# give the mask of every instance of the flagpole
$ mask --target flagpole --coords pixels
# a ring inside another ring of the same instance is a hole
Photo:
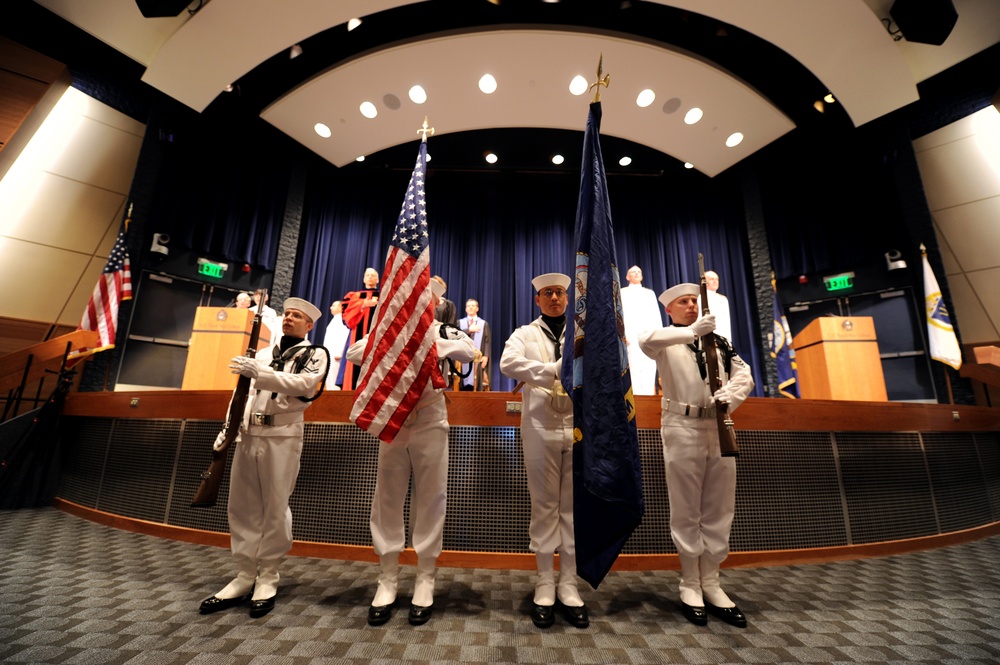
[[[950,374],[947,369],[943,369],[949,402],[950,405],[954,405],[953,389]],[[922,262],[925,266],[929,265],[926,248],[924,244],[920,243],[919,247],[921,254]],[[931,346],[930,331],[928,334],[928,345]],[[925,299],[927,294],[925,292]],[[933,350],[930,348],[929,352]]]

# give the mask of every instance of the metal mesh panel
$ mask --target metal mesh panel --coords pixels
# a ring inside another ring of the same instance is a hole
[[[206,471],[211,461],[212,445],[225,422],[221,420],[187,420],[184,426],[173,484],[168,519],[169,524],[220,532],[228,532],[227,506],[231,465],[235,447],[231,446],[225,474],[222,480],[216,505],[210,508],[191,508],[190,504],[201,481],[201,474]]]
[[[378,453],[378,440],[352,424],[329,424],[305,423],[304,442],[300,473],[290,500],[293,517],[293,534],[296,539],[352,545],[371,545],[369,522],[370,509],[375,483]]]
[[[987,491],[991,513],[990,521],[995,521],[1000,518],[1000,433],[976,433],[974,437],[987,487]]]
[[[642,472],[643,494],[645,509],[642,521],[625,544],[622,553],[633,554],[641,554],[671,552],[676,551],[670,536],[669,523],[669,505],[660,433],[659,429],[638,429],[638,435]]]
[[[158,522],[164,522],[181,421],[155,420],[123,420],[116,421],[112,435],[97,508],[115,514]]]
[[[939,523],[942,532],[956,531],[991,522],[989,498],[976,446],[970,433],[923,434],[924,447],[930,473]]]
[[[528,528],[530,516],[530,502],[523,459],[519,427],[462,427],[451,427],[449,442],[448,500],[444,536],[445,549],[492,552],[527,552],[529,547]]]
[[[857,544],[892,540],[938,534],[931,496],[931,490],[918,433],[836,433],[835,439],[839,454],[844,489],[847,502],[853,543]]]
[[[847,538],[840,487],[829,434],[824,432],[781,432],[737,431],[741,452],[737,462],[736,512],[731,535],[731,550],[747,551],[846,545]]]
[[[100,483],[109,440],[114,420],[109,418],[88,418],[66,417],[60,423],[61,437],[64,442],[63,453],[64,457],[59,496],[69,501],[91,508],[96,508],[100,489]]]
[[[737,432],[742,451],[737,463],[737,507],[732,536],[732,550],[744,551],[848,545],[843,514],[846,499],[852,543],[877,542],[939,533],[936,516],[940,515],[942,533],[989,523],[1000,513],[1000,434],[923,434],[911,433]],[[162,522],[169,505],[168,524],[225,532],[229,476],[225,475],[216,508],[192,509],[188,506],[210,457],[210,446],[223,421],[116,420],[97,418],[65,418],[62,427],[66,458],[59,495],[67,500],[123,516]],[[449,496],[444,548],[458,551],[527,552],[530,505],[518,427],[452,427],[450,434]],[[295,539],[370,547],[369,512],[376,477],[378,442],[351,424],[306,423],[301,472],[292,499]],[[669,509],[659,429],[638,430],[646,507],[645,517],[623,549],[631,554],[676,552],[669,535]],[[839,455],[843,492],[838,481],[836,460]]]

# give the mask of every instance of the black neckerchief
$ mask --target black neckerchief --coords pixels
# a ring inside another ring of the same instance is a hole
[[[554,356],[556,361],[560,359],[562,350],[559,340],[565,327],[566,319],[565,314],[558,317],[551,317],[542,313],[541,318],[548,328],[541,328],[545,334],[554,344],[555,351]]]
[[[299,351],[294,348],[305,339],[287,335],[283,335],[272,351],[272,360],[269,366],[276,372],[282,371],[286,362]],[[298,366],[293,368],[293,373],[299,373],[304,365],[309,360],[305,357],[304,361]],[[272,391],[271,398],[272,400],[276,398],[278,393]]]
[[[693,352],[695,355],[695,360],[698,366],[701,377],[703,380],[707,380],[707,365],[703,349],[701,348],[699,336],[695,336],[695,341],[687,345]],[[688,327],[681,324],[674,323],[675,327]]]
[[[279,345],[275,346],[272,352],[272,361],[270,365],[275,371],[280,371],[287,360],[286,354],[290,349],[303,341],[303,338],[299,338],[290,336],[282,336],[279,341]]]

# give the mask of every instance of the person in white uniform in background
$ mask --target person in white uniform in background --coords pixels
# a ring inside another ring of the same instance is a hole
[[[199,612],[206,614],[251,602],[250,617],[260,617],[273,610],[279,581],[279,561],[292,547],[292,515],[288,502],[299,472],[303,438],[303,413],[322,387],[328,368],[328,354],[323,347],[311,346],[306,336],[322,313],[314,305],[300,298],[288,298],[285,302],[280,346],[263,348],[254,358],[239,356],[231,360],[231,370],[252,380],[231,469],[228,511],[232,553],[238,568],[237,577],[220,591],[202,602]],[[225,430],[219,434],[215,446],[221,445],[225,435]]]
[[[267,304],[269,300],[269,296],[265,290],[259,289],[253,293],[253,304],[249,309],[255,314],[262,305],[261,313],[262,321],[270,333],[270,344],[274,346],[279,344],[282,333],[283,322],[274,309]],[[260,301],[263,295],[265,302],[261,305]]]
[[[332,317],[325,333],[323,344],[329,351],[331,355],[331,362],[326,385],[327,390],[341,390],[336,383],[343,352],[350,331],[343,322],[342,314],[343,309],[341,300],[332,302],[330,309]]]
[[[371,510],[370,525],[374,550],[380,561],[380,571],[375,595],[369,608],[368,623],[373,626],[382,625],[390,619],[397,598],[399,575],[399,557],[406,545],[404,507],[412,472],[413,492],[411,501],[412,529],[412,544],[418,559],[414,591],[408,619],[411,625],[421,625],[431,619],[437,559],[442,549],[447,493],[449,427],[444,390],[435,388],[429,379],[420,398],[391,443],[379,442],[377,474]],[[441,322],[435,320],[432,330],[439,358],[452,358],[461,362],[471,362],[476,354],[472,338],[455,327],[446,328],[446,339],[441,336]],[[347,356],[349,361],[360,367],[364,361],[366,337],[350,345]],[[432,280],[430,284],[436,307],[444,291],[444,286]]]
[[[639,341],[642,350],[657,361],[663,392],[661,403],[661,435],[670,508],[671,535],[681,563],[680,597],[683,616],[696,625],[706,625],[707,612],[734,626],[746,627],[746,617],[720,587],[719,566],[728,557],[730,532],[735,508],[736,471],[735,458],[721,456],[715,407],[725,403],[731,412],[736,410],[749,394],[754,384],[749,367],[721,338],[716,338],[722,383],[715,395],[711,394],[700,338],[716,329],[716,317],[712,313],[701,317],[698,302],[700,286],[686,282],[666,290],[659,297],[672,321],[671,326],[640,334]]]
[[[728,298],[718,292],[720,281],[718,273],[706,269],[705,273],[709,310],[716,318],[716,326],[715,333],[724,337],[732,343],[731,316]],[[703,307],[699,297],[699,313]]]
[[[554,606],[557,599],[562,606],[565,618],[571,625],[581,628],[589,626],[588,610],[577,589],[575,540],[573,516],[573,410],[571,398],[565,393],[560,382],[561,360],[570,279],[566,274],[548,273],[536,277],[531,281],[536,291],[535,301],[542,315],[527,325],[517,328],[507,341],[500,361],[500,369],[503,374],[524,384],[520,432],[531,505],[529,532],[530,546],[536,557],[537,577],[533,600],[532,621],[537,627],[546,628],[554,624]],[[560,569],[557,584],[554,569],[554,554],[559,551]]]
[[[662,328],[663,323],[658,302],[654,291],[642,286],[643,272],[638,266],[631,266],[626,275],[628,286],[620,289],[624,320],[625,333],[633,393],[637,395],[656,395],[656,362],[641,352],[638,342],[638,337],[641,332]]]

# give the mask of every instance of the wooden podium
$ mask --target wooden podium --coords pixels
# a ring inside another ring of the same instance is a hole
[[[806,326],[793,340],[798,373],[801,398],[866,401],[888,401],[873,319],[869,317],[819,317]]]
[[[247,353],[254,315],[248,308],[197,307],[182,383],[182,390],[234,390],[238,376],[231,373],[228,367],[231,358]],[[270,332],[267,326],[262,324],[257,349],[265,348],[270,342]]]

